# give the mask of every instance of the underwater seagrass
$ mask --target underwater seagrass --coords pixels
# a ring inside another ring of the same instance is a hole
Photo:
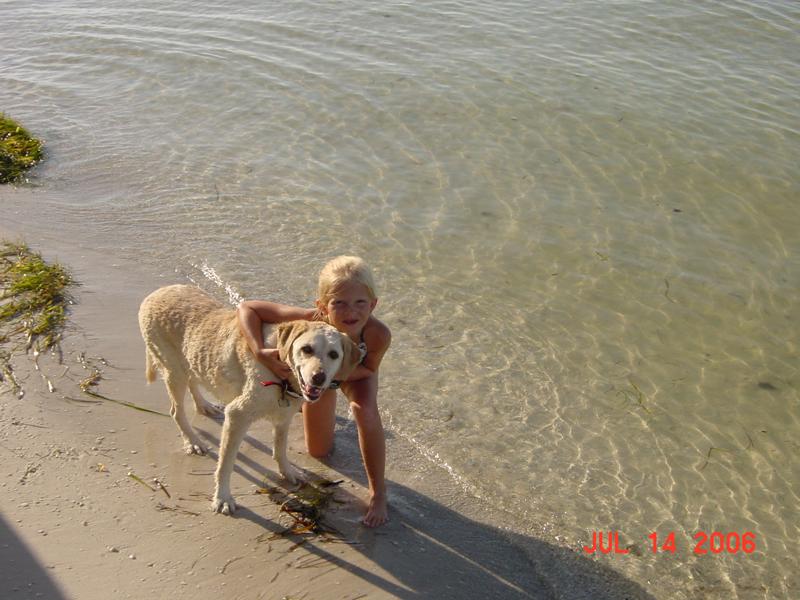
[[[0,183],[15,183],[23,180],[25,172],[42,159],[42,143],[31,135],[26,129],[0,112]]]

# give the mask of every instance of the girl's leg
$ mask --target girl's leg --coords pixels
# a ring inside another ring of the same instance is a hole
[[[336,405],[336,390],[327,390],[318,401],[312,404],[304,402],[302,407],[306,447],[310,455],[316,458],[322,458],[329,455],[333,451],[334,437],[334,432],[336,417],[335,411]]]
[[[367,378],[343,384],[342,388],[350,402],[358,430],[360,447],[369,484],[370,500],[363,523],[369,527],[378,527],[388,520],[388,513],[385,480],[385,438],[377,403],[378,375],[375,374]]]

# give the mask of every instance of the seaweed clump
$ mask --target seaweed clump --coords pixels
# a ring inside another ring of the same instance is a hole
[[[40,161],[43,155],[41,141],[35,138],[23,127],[0,112],[0,183],[14,183],[24,179],[24,173]]]
[[[303,534],[312,534],[326,536],[340,533],[325,521],[326,512],[331,501],[336,502],[334,495],[335,488],[343,481],[332,481],[323,479],[315,484],[307,481],[297,490],[288,494],[280,489],[275,487],[266,485],[258,489],[255,493],[268,495],[271,500],[280,506],[280,512],[289,515],[294,522],[282,532],[274,534],[271,538]]]
[[[0,246],[0,382],[8,379],[16,390],[19,386],[15,382],[10,364],[11,353],[3,347],[14,341],[24,340],[24,352],[33,348],[36,354],[46,351],[57,345],[66,322],[66,306],[71,302],[67,289],[73,282],[69,273],[59,264],[49,264],[37,253],[32,252],[26,245],[4,242]]]

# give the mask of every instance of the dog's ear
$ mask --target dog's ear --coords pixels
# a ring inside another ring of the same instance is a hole
[[[344,381],[360,363],[362,358],[358,345],[354,342],[345,334],[341,334],[343,350],[343,357],[342,364],[334,379],[338,381]]]
[[[292,345],[297,338],[309,329],[309,321],[298,320],[297,321],[285,322],[278,325],[277,330],[277,348],[279,352],[279,356],[282,361],[288,363],[290,362]]]

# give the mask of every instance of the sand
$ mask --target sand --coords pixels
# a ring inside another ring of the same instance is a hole
[[[354,424],[343,414],[339,420],[335,454],[322,462],[303,453],[301,421],[295,418],[290,441],[290,458],[312,478],[323,477],[339,482],[325,520],[337,531],[330,535],[281,535],[293,521],[269,496],[255,493],[263,485],[284,487],[271,458],[270,425],[261,422],[251,429],[241,449],[231,486],[240,507],[234,518],[215,514],[209,510],[221,423],[198,415],[192,421],[212,451],[205,457],[184,455],[176,427],[170,418],[102,400],[89,403],[77,384],[97,366],[103,373],[97,391],[105,397],[168,413],[167,395],[161,380],[149,386],[144,381],[144,352],[136,320],[137,305],[145,295],[160,285],[179,282],[155,277],[130,264],[110,264],[108,259],[53,235],[27,241],[47,259],[66,263],[80,283],[60,356],[40,356],[38,371],[31,356],[18,356],[13,363],[26,393],[18,398],[5,387],[0,398],[0,597],[86,600],[127,598],[326,599],[400,598],[651,598],[643,589],[604,564],[546,540],[507,531],[502,522],[513,523],[513,516],[489,512],[483,503],[460,489],[447,472],[428,461],[404,440],[387,430],[387,480],[391,501],[390,523],[373,531],[360,524],[366,491]],[[151,489],[129,475],[151,484],[157,478],[167,490]],[[20,239],[14,231],[0,231],[4,239]]]

